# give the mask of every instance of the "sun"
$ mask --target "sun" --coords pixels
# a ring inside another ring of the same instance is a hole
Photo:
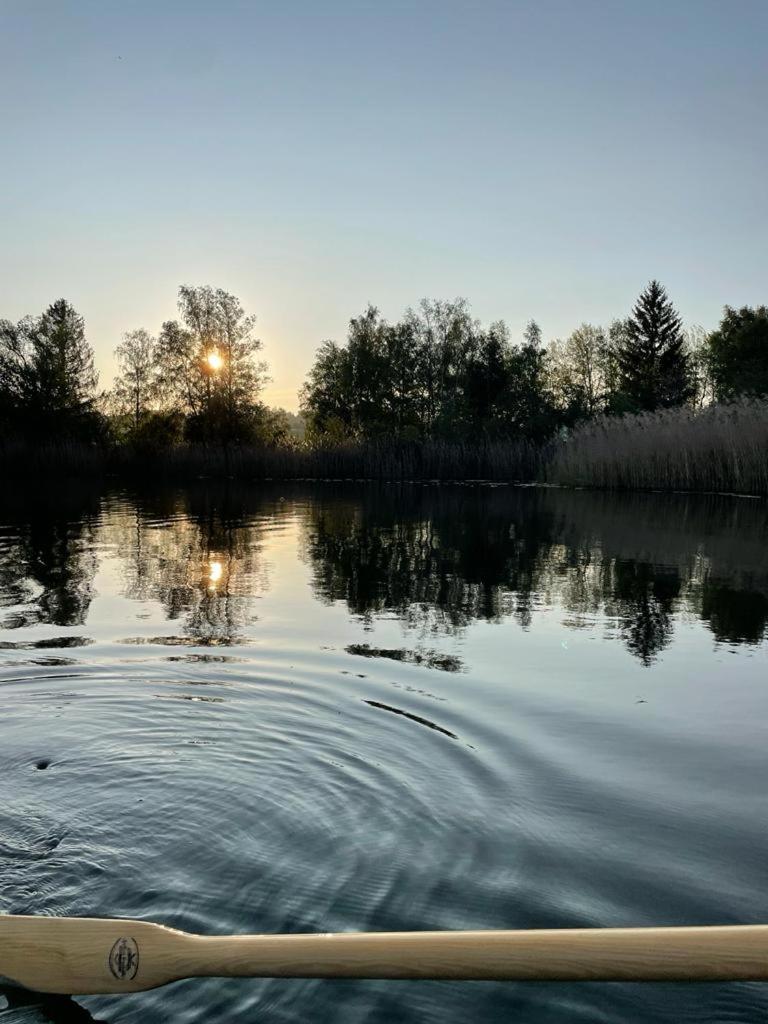
[[[216,372],[223,366],[223,359],[216,349],[211,349],[206,355],[205,359],[211,371]]]

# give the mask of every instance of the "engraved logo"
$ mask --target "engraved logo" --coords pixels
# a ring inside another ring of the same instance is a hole
[[[139,952],[137,942],[131,937],[121,937],[114,944],[110,952],[108,962],[111,973],[117,980],[129,981],[136,977],[139,964]]]

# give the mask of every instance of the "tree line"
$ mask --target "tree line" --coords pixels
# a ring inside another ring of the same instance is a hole
[[[543,346],[540,327],[530,320],[519,342],[513,341],[503,320],[484,328],[461,299],[451,302],[425,300],[396,323],[390,325],[373,305],[351,320],[346,344],[324,342],[310,371],[301,398],[311,437],[338,440],[380,438],[466,440],[523,438],[540,442],[562,429],[602,415],[648,412],[688,405],[696,407],[745,394],[768,394],[768,308],[725,309],[719,329],[707,334],[701,327],[683,331],[682,320],[661,284],[654,280],[644,289],[628,316],[615,320],[606,328],[584,323],[565,338]]]
[[[266,378],[266,364],[260,359],[261,343],[254,335],[256,316],[248,315],[237,298],[220,288],[181,286],[178,295],[179,319],[164,322],[156,336],[142,328],[127,332],[115,350],[118,370],[111,390],[98,393],[92,348],[86,340],[83,319],[64,298],[55,302],[39,317],[26,317],[17,324],[0,320],[0,421],[5,433],[36,441],[65,438],[129,445],[147,450],[173,446],[181,442],[212,444],[275,444],[289,440],[292,425],[287,414],[267,408],[259,398]]]
[[[532,319],[517,342],[502,319],[483,327],[464,300],[426,300],[392,324],[372,305],[351,320],[345,344],[327,340],[320,347],[300,395],[309,446],[371,441],[476,443],[512,440],[538,443],[599,416],[688,407],[696,408],[743,395],[768,395],[768,308],[726,308],[717,330],[683,329],[681,318],[660,282],[650,281],[627,316],[602,327],[584,323],[566,338],[543,345],[541,328]],[[64,439],[99,442],[149,451],[180,445],[295,447],[301,422],[282,411],[269,409],[260,398],[267,377],[254,320],[236,297],[220,288],[181,286],[178,295],[178,319],[165,321],[155,335],[143,328],[127,332],[115,350],[119,370],[110,391],[100,392],[82,316],[63,298],[38,315],[14,323],[0,319],[0,426],[3,438],[17,437],[33,443]]]

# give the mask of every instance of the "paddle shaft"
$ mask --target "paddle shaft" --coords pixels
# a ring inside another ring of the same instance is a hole
[[[193,974],[412,979],[620,981],[768,980],[768,926],[737,926],[731,927],[435,932],[268,936],[197,939],[188,966]]]
[[[181,978],[208,976],[571,981],[695,981],[768,980],[768,925],[740,926],[560,930],[316,934],[213,937],[193,935],[139,920],[0,916],[0,974],[32,989],[68,994],[123,993],[156,987]]]

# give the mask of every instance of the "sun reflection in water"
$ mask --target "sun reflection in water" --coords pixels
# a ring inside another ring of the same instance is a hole
[[[208,568],[209,590],[215,590],[223,575],[223,567],[221,562],[216,560],[210,560]]]

